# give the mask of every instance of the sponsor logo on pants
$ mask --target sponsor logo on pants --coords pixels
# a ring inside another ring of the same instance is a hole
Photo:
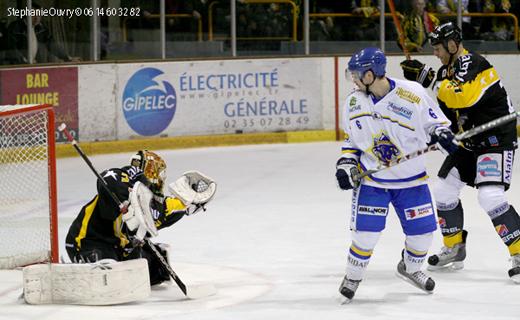
[[[433,214],[433,209],[431,205],[427,204],[428,205],[423,205],[405,209],[404,212],[405,212],[405,216],[407,220],[412,220],[422,218]]]
[[[512,175],[513,171],[513,151],[509,150],[504,152],[504,182],[508,184],[511,184]]]
[[[358,214],[370,215],[377,216],[386,216],[387,212],[388,209],[384,207],[377,207],[360,205],[358,208]]]

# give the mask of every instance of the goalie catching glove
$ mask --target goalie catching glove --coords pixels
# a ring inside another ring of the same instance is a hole
[[[205,205],[213,198],[216,191],[216,182],[209,177],[197,171],[188,171],[173,183],[169,184],[168,188],[171,193],[179,199],[187,206],[186,215],[196,214],[201,209],[206,210]]]
[[[123,214],[122,218],[126,225],[130,231],[135,231],[135,239],[142,241],[148,233],[152,237],[153,237],[158,235],[151,209],[151,203],[154,197],[153,193],[141,182],[136,182],[133,187],[129,195],[129,200],[130,204],[127,212]]]
[[[409,80],[418,82],[425,88],[429,87],[435,78],[435,72],[432,68],[427,66],[419,61],[415,59],[413,60],[405,60],[400,63],[400,65],[403,70],[404,77]]]

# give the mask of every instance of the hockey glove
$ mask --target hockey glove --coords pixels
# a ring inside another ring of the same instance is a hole
[[[435,78],[435,72],[432,68],[427,66],[419,61],[414,59],[415,60],[405,60],[400,63],[400,65],[403,70],[404,77],[409,80],[419,82],[423,87],[428,88]]]
[[[212,200],[215,194],[217,185],[215,181],[209,177],[197,171],[190,171],[185,173],[173,183],[169,184],[168,188],[171,193],[182,201],[187,206],[191,204],[200,205],[204,206],[207,203]]]
[[[349,190],[358,187],[360,180],[359,176],[360,172],[358,168],[358,163],[356,159],[350,158],[340,158],[336,165],[336,176],[338,183],[339,187],[343,190]]]
[[[448,154],[452,154],[456,152],[458,148],[459,144],[455,138],[454,134],[449,128],[445,127],[436,127],[431,134],[432,138],[430,142],[439,144],[443,151],[447,152]]]

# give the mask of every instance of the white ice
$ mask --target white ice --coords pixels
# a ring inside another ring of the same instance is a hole
[[[195,169],[214,177],[219,183],[216,197],[206,212],[185,218],[170,228],[163,230],[156,240],[173,246],[173,267],[187,284],[213,283],[218,290],[215,296],[199,300],[185,300],[175,286],[153,292],[148,300],[119,306],[99,307],[52,305],[29,306],[19,299],[22,284],[20,271],[0,271],[0,319],[97,319],[191,319],[195,320],[214,319],[450,319],[520,319],[520,287],[509,280],[507,271],[511,266],[506,248],[496,234],[487,214],[479,208],[475,190],[465,188],[462,195],[465,212],[465,226],[469,233],[465,270],[448,273],[431,273],[437,284],[434,294],[429,296],[396,277],[395,272],[404,240],[398,220],[393,212],[389,215],[386,229],[377,246],[366,275],[351,305],[340,305],[338,288],[345,270],[347,249],[350,241],[348,229],[350,201],[350,192],[341,191],[335,186],[334,167],[341,146],[336,142],[228,147],[167,151],[157,151],[168,162],[168,175],[171,181],[187,170]],[[93,197],[95,190],[95,178],[80,158],[58,160],[59,206],[59,233],[61,254],[65,255],[64,238],[70,224],[82,205]],[[126,165],[131,154],[115,154],[90,157],[97,170]],[[516,178],[508,194],[511,203],[520,209],[520,160],[515,163]],[[429,172],[433,180],[444,155],[437,152],[426,155]],[[436,232],[432,252],[441,248],[440,232]]]

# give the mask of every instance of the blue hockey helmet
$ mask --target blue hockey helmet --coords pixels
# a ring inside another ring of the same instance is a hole
[[[381,77],[385,75],[386,63],[387,59],[383,52],[379,48],[373,47],[368,47],[354,54],[351,58],[348,64],[348,71],[354,74],[355,72],[361,79],[365,73],[370,70],[373,72],[376,77]]]

